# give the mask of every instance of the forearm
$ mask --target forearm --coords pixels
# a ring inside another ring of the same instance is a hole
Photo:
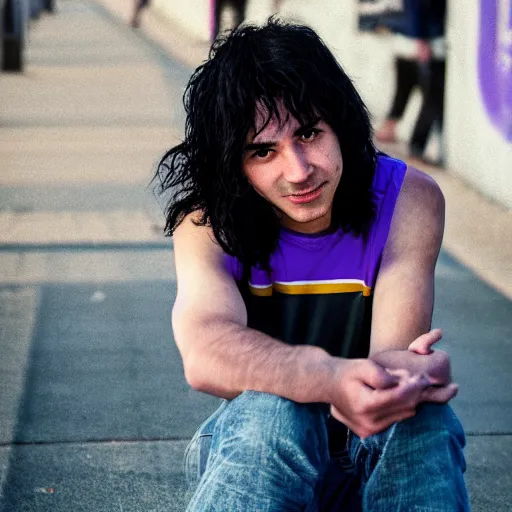
[[[298,402],[328,402],[331,384],[333,379],[335,359],[327,354],[324,350],[313,346],[292,346],[281,342],[258,331],[234,324],[222,323],[201,332],[196,332],[197,340],[189,344],[188,350],[182,352],[187,380],[195,389],[224,398],[231,399],[246,390],[251,390],[270,393],[285,397]]]

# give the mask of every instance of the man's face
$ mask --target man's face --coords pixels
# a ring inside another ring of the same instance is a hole
[[[256,135],[249,134],[243,159],[243,169],[254,190],[275,206],[280,213],[282,226],[301,233],[314,233],[330,228],[333,198],[341,177],[343,165],[342,157],[337,137],[330,126],[322,120],[311,126],[303,126],[282,108],[280,112],[281,124],[273,117],[264,130]],[[256,128],[263,126],[265,119],[264,114],[258,114],[256,121]]]

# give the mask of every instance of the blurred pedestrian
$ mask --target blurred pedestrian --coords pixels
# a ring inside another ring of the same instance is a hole
[[[230,28],[236,28],[244,21],[246,12],[247,0],[214,0],[215,4],[214,15],[214,27],[212,36],[213,40],[217,37],[220,31],[223,14],[227,6],[231,6],[233,13],[233,26]]]
[[[402,22],[391,28],[396,31],[394,44],[395,52],[395,92],[391,108],[384,122],[375,135],[377,142],[395,142],[397,125],[403,115],[413,89],[419,86],[422,96],[422,104],[409,143],[409,156],[425,161],[425,150],[432,127],[437,123],[441,132],[443,123],[445,71],[445,30],[446,0],[404,0]]]
[[[434,296],[434,271],[444,227],[444,204],[441,191],[429,176],[375,150],[368,112],[354,86],[329,49],[311,28],[270,19],[264,26],[242,26],[217,41],[208,58],[193,74],[185,90],[186,138],[163,157],[159,170],[163,191],[172,191],[166,209],[166,233],[173,235],[178,294],[171,313],[174,333],[188,383],[195,389],[224,399],[218,410],[200,426],[186,450],[185,467],[192,497],[187,512],[222,511],[360,510],[362,499],[365,511],[469,510],[464,480],[463,429],[447,403],[458,391],[451,381],[449,354],[430,348],[442,337],[439,330],[430,331]]]
[[[135,0],[135,4],[133,14],[131,21],[131,26],[134,28],[138,28],[140,25],[140,21],[141,11],[149,5],[149,0]]]

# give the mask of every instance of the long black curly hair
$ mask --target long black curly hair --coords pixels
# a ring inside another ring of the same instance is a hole
[[[243,153],[248,134],[255,131],[256,110],[261,107],[269,118],[278,118],[280,104],[304,126],[321,118],[331,126],[339,141],[344,164],[342,176],[334,198],[332,226],[365,237],[375,213],[374,200],[371,188],[376,162],[376,151],[372,141],[372,131],[368,111],[349,78],[321,39],[311,28],[270,18],[264,26],[245,25],[236,29],[213,44],[207,61],[196,69],[189,81],[183,99],[186,112],[185,140],[167,152],[160,161],[157,171],[162,192],[170,198],[166,207],[166,234],[170,236],[188,213],[201,211],[199,224],[211,226],[216,239],[225,252],[238,258],[244,267],[257,265],[268,269],[269,259],[277,244],[280,228],[279,217],[272,205],[255,192],[248,182],[242,170]]]

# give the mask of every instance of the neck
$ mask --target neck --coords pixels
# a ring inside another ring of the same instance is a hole
[[[311,221],[305,222],[299,222],[284,216],[281,220],[281,224],[284,228],[298,233],[309,234],[315,234],[327,231],[331,225],[331,211],[329,213],[317,219]]]

